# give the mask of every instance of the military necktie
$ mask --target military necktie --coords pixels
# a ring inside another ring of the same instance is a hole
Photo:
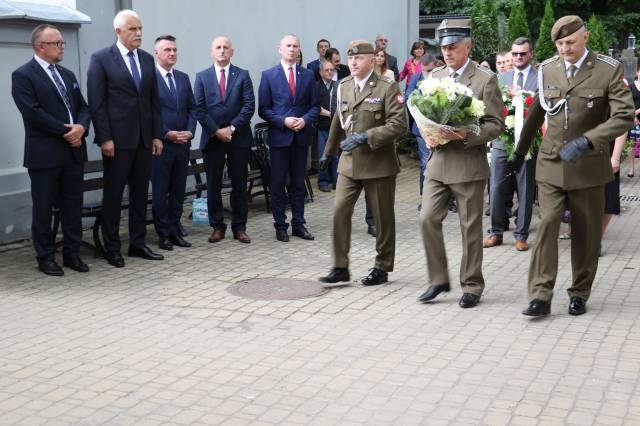
[[[460,75],[456,72],[453,72],[450,76],[456,83],[457,81],[457,80],[459,76]]]
[[[572,84],[577,68],[575,65],[570,65],[569,69],[567,70],[569,71],[568,80],[569,84]]]
[[[55,65],[51,64],[47,67],[50,71],[54,81],[61,96],[65,105],[70,113],[72,114],[72,109],[68,93],[59,77],[55,70]]]
[[[523,89],[523,85],[524,83],[523,78],[523,74],[520,70],[520,72],[518,72],[517,83],[517,85],[519,89]]]

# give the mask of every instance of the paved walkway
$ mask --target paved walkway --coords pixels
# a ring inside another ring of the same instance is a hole
[[[551,316],[535,322],[518,314],[526,306],[526,278],[530,254],[515,252],[511,233],[505,234],[505,245],[485,251],[486,291],[478,308],[466,310],[458,308],[459,287],[432,305],[420,305],[415,299],[425,287],[425,261],[418,229],[416,162],[406,159],[398,183],[396,207],[398,233],[396,268],[388,285],[368,289],[354,282],[373,265],[374,239],[366,234],[363,205],[358,205],[355,213],[352,258],[353,285],[335,289],[319,297],[288,301],[260,301],[233,296],[226,289],[235,282],[257,277],[316,279],[330,267],[330,229],[333,194],[316,193],[316,202],[307,205],[308,228],[317,236],[314,243],[294,238],[286,244],[275,241],[271,218],[264,211],[263,199],[252,204],[248,229],[254,243],[245,246],[229,238],[215,245],[207,243],[208,228],[187,226],[194,248],[173,250],[162,263],[125,258],[128,267],[117,270],[85,253],[93,268],[88,275],[67,271],[65,278],[49,278],[37,272],[30,244],[0,248],[0,425],[111,425],[376,424],[599,425],[640,424],[640,296],[631,292],[638,286],[640,231],[640,198],[623,203],[624,213],[613,221],[605,240],[594,292],[586,316],[572,317],[566,313],[566,288],[570,279],[569,242],[560,240],[560,272]],[[461,249],[457,215],[450,215],[445,223],[452,281],[456,282]],[[623,179],[622,195],[640,195],[640,178]]]

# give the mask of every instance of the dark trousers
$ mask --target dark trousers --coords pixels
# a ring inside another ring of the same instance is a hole
[[[129,246],[141,247],[145,244],[146,226],[146,210],[151,163],[151,151],[141,142],[135,150],[120,150],[116,148],[114,157],[103,157],[104,171],[103,205],[102,218],[103,222],[102,229],[105,251],[119,252],[121,247],[119,231],[121,208],[124,188],[128,183],[129,189]]]
[[[42,169],[28,169],[31,182],[32,212],[32,239],[38,260],[54,259],[54,237],[52,233],[52,209],[55,204],[60,210],[61,227],[63,234],[63,256],[78,255],[82,238],[82,229],[81,214],[83,198],[82,182],[83,178],[83,163],[61,167]]]
[[[307,159],[309,146],[300,146],[294,143],[288,147],[270,147],[271,174],[271,202],[275,228],[288,228],[287,219],[285,211],[286,205],[286,199],[285,188],[287,181],[287,175],[290,179],[290,186],[289,198],[291,206],[292,216],[291,224],[293,229],[305,225],[304,212],[305,186],[305,179],[307,171]]]
[[[227,230],[224,220],[224,212],[221,193],[222,187],[224,166],[227,165],[227,172],[231,180],[232,190],[230,198],[232,213],[232,219],[231,226],[232,232],[245,231],[248,213],[248,201],[247,184],[248,164],[251,151],[249,147],[235,147],[230,143],[214,142],[208,144],[203,154],[207,180],[207,194],[209,221],[211,227],[215,229]]]
[[[152,208],[155,230],[160,238],[167,238],[171,236],[179,235],[179,224],[183,209],[184,197],[187,177],[189,156],[189,144],[176,144],[165,140],[161,156],[153,156],[151,166],[152,196]]]
[[[513,192],[512,180],[515,176],[507,175],[508,162],[507,153],[503,150],[494,147],[491,152],[491,180],[490,197],[491,227],[489,233],[501,236],[505,230],[505,219],[510,214],[506,212],[510,200],[512,200]],[[518,198],[517,224],[514,233],[515,239],[527,241],[531,221],[535,191],[535,159],[526,160],[519,172],[515,174],[516,190]]]

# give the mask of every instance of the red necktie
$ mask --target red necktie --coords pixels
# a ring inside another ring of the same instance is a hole
[[[296,98],[295,97],[295,80],[292,66],[290,66],[289,69],[289,86],[292,97]]]
[[[225,101],[226,93],[226,85],[225,70],[223,67],[220,72],[220,77],[219,88],[221,97],[221,101],[224,102]]]

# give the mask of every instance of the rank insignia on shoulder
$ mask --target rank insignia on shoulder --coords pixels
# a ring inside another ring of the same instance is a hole
[[[365,103],[372,104],[381,104],[383,99],[375,97],[377,98],[365,98],[364,101]]]
[[[404,97],[402,93],[398,93],[396,96],[396,102],[399,104],[404,104]]]
[[[605,55],[599,54],[597,55],[597,59],[610,65],[613,67],[619,66],[618,65],[619,63],[620,62],[615,59]]]

